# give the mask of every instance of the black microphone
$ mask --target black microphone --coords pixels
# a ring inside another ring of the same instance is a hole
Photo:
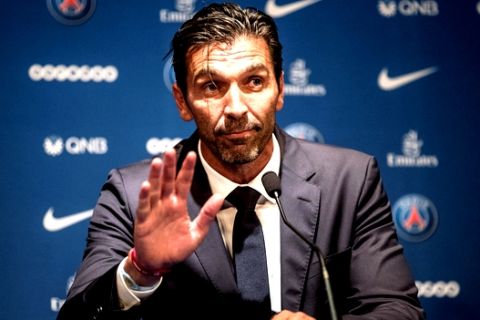
[[[324,257],[319,247],[315,244],[310,241],[304,236],[287,220],[283,207],[279,198],[281,194],[281,186],[280,179],[276,173],[271,171],[266,173],[262,177],[262,181],[263,185],[267,192],[269,196],[275,199],[281,215],[283,221],[287,226],[291,230],[301,239],[310,246],[317,256],[321,263],[322,274],[325,286],[332,320],[337,320],[337,315],[334,303],[333,295],[331,287],[329,274],[326,265]]]

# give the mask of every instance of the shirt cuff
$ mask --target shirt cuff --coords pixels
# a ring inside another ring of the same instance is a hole
[[[116,280],[119,303],[122,310],[127,310],[135,306],[140,304],[142,299],[144,299],[150,296],[157,290],[161,283],[163,278],[159,279],[158,283],[151,287],[147,287],[140,289],[138,285],[134,291],[127,283],[125,277],[129,277],[124,268],[125,263],[128,257],[125,257],[120,264],[117,269],[116,276]]]

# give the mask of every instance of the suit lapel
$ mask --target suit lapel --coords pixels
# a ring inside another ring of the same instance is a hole
[[[215,221],[210,225],[210,229],[205,239],[195,252],[195,256],[212,283],[219,292],[227,294],[238,293],[233,271],[231,259],[227,251],[217,222]],[[197,160],[191,191],[188,201],[188,208],[191,219],[195,219],[199,212],[201,207],[208,199],[212,195],[207,176],[201,162]],[[198,137],[195,132],[191,137],[177,146],[177,151],[178,159],[177,170],[179,169],[186,155],[189,151],[193,151],[197,152],[198,141]]]
[[[202,243],[195,252],[196,256],[212,283],[219,292],[226,294],[238,293],[233,271],[231,259],[227,251],[217,222],[216,221],[211,224],[208,234]],[[191,212],[192,219],[194,219],[194,215],[199,212],[200,206],[192,199],[189,200],[189,212]]]
[[[304,154],[298,147],[298,142],[285,136],[281,132],[278,136],[283,150],[281,177],[282,191],[281,199],[288,221],[303,235],[312,242],[314,242],[318,228],[320,199],[321,193],[318,187],[308,182],[315,172],[308,160],[308,155]],[[281,227],[281,257],[282,307],[293,310],[301,310],[309,265],[313,255],[311,248],[305,243],[282,222]]]

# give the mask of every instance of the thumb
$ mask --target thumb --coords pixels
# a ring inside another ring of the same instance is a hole
[[[201,209],[197,217],[193,220],[192,225],[193,231],[202,241],[208,232],[210,224],[215,218],[222,206],[224,201],[223,197],[217,194],[213,194],[207,201]]]

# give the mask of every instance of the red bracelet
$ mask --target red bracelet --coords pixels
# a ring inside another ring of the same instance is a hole
[[[132,248],[129,252],[128,256],[129,256],[130,260],[137,271],[146,276],[153,277],[160,277],[166,273],[170,271],[170,269],[165,268],[153,270],[148,270],[144,268],[138,263],[135,248]]]

